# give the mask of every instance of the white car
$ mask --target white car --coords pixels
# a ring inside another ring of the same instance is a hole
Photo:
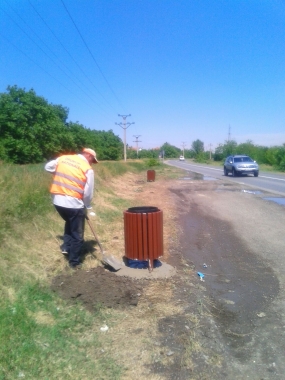
[[[183,157],[182,154],[179,158],[179,161],[185,161],[184,155]]]

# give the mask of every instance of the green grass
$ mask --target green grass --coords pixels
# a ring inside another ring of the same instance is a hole
[[[57,235],[62,232],[62,222],[51,203],[49,192],[51,178],[50,174],[44,171],[43,165],[27,165],[23,166],[0,164],[0,194],[2,200],[0,204],[0,294],[0,380],[24,379],[75,379],[119,380],[124,374],[124,368],[106,350],[111,344],[111,336],[105,335],[103,339],[98,327],[105,323],[110,327],[116,318],[115,311],[97,307],[92,314],[79,305],[70,305],[50,290],[51,279],[58,273],[54,269],[57,264],[50,265],[50,260],[56,260],[58,253],[52,250],[58,249]],[[110,186],[111,180],[128,172],[140,174],[146,181],[146,171],[153,168],[156,172],[156,181],[181,177],[185,171],[161,164],[150,168],[146,161],[135,160],[124,162],[102,162],[95,166],[96,192],[94,199],[96,213],[96,198],[103,197],[109,208],[103,202],[98,217],[101,223],[100,228],[107,229],[112,222],[122,219],[122,211],[133,206],[133,201],[120,198]]]
[[[6,234],[15,231],[15,223],[24,223],[31,220],[39,215],[46,216],[51,210],[51,202],[49,193],[49,189],[51,180],[51,175],[44,171],[44,165],[40,164],[36,165],[25,165],[21,166],[17,165],[1,164],[0,167],[0,196],[2,200],[0,203],[0,238]],[[133,171],[137,172],[145,170],[145,164],[142,160],[141,162],[102,162],[95,167],[96,177],[96,182],[101,183],[114,177],[122,175],[129,171]]]
[[[14,302],[2,300],[0,310],[1,325],[0,334],[0,379],[6,380],[24,377],[28,379],[87,379],[91,378],[106,379],[120,379],[121,367],[110,357],[102,355],[102,346],[98,337],[98,333],[94,332],[94,322],[103,319],[99,312],[90,315],[78,305],[70,307],[39,283],[29,284],[22,288]],[[96,356],[96,360],[90,360],[92,352]]]
[[[282,173],[282,171],[280,170],[278,170],[274,167],[270,165],[264,164],[259,164],[259,170],[262,171],[269,172],[278,173]]]
[[[94,167],[97,175],[98,175],[101,180],[105,180],[110,179],[113,177],[120,176],[130,171],[138,173],[146,169],[146,165],[145,161],[142,160],[138,161],[131,161],[123,162],[125,161],[112,162],[108,161],[102,162]]]
[[[42,166],[36,165],[27,166],[5,165],[0,165],[1,186],[0,187],[0,196],[2,200],[0,203],[0,241],[8,234],[15,232],[15,224],[20,223],[24,223],[35,215],[46,215],[50,209],[50,198],[47,196],[50,179],[43,171]]]
[[[98,327],[104,323],[111,324],[115,314],[98,307],[92,314],[79,305],[70,305],[50,290],[51,278],[55,276],[58,244],[57,237],[62,231],[62,221],[52,206],[49,191],[52,176],[44,170],[44,165],[16,165],[0,164],[0,195],[2,200],[0,204],[0,256],[0,290],[1,294],[0,305],[0,380],[9,380],[21,378],[30,379],[120,379],[124,369],[104,349],[103,344],[110,344],[97,333]],[[100,213],[101,228],[105,228],[111,223],[122,219],[122,211],[133,205],[132,201],[120,198],[109,185],[111,180],[128,172],[142,174],[146,180],[148,167],[148,162],[141,160],[123,162],[102,162],[94,167],[96,192],[94,198],[96,212],[96,197],[101,198],[108,203],[108,207],[101,206]],[[156,170],[156,178],[174,178],[180,175],[180,171],[168,166],[159,164],[150,168]]]
[[[97,334],[98,327],[114,318],[113,311],[106,312],[99,307],[92,314],[79,305],[71,305],[65,302],[50,290],[50,282],[56,266],[53,262],[57,257],[58,242],[56,238],[62,232],[62,221],[52,206],[49,191],[52,176],[44,170],[44,165],[16,165],[0,164],[0,195],[2,200],[0,204],[0,256],[0,290],[1,294],[0,305],[0,380],[21,379],[120,379],[124,369],[104,349],[101,336]],[[142,160],[123,162],[102,162],[94,167],[96,180],[95,207],[96,209],[96,197],[103,197],[111,206],[100,210],[100,219],[103,227],[114,221],[122,219],[122,211],[134,205],[129,201],[118,197],[109,185],[111,180],[128,172],[144,174],[146,181],[147,162]],[[157,176],[175,177],[175,169],[161,164],[151,168],[156,170]]]

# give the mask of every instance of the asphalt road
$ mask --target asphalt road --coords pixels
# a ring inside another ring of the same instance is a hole
[[[237,177],[232,177],[231,173],[227,176],[228,177],[224,176],[223,167],[220,167],[202,164],[195,164],[187,161],[183,162],[176,160],[168,160],[164,163],[174,166],[187,170],[198,173],[209,179],[212,178],[218,178],[227,179],[235,182],[240,184],[244,184],[248,186],[275,194],[285,196],[285,174],[262,172],[259,173],[259,177],[255,177],[252,175],[244,175]]]

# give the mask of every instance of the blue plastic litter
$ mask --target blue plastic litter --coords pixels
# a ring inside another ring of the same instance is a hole
[[[138,269],[148,269],[149,267],[149,263],[148,261],[136,260],[131,259],[127,259],[127,266],[131,268]],[[163,264],[158,260],[157,259],[153,261],[153,267],[156,268],[161,266]]]
[[[203,279],[204,278],[204,274],[200,272],[197,272],[197,275],[201,278],[199,279]]]

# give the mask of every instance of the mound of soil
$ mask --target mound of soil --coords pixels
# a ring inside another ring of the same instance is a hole
[[[80,301],[88,310],[92,311],[97,303],[112,308],[124,308],[137,305],[139,297],[140,297],[143,291],[143,280],[138,281],[134,279],[123,277],[119,277],[102,267],[98,267],[88,270],[78,270],[73,273],[66,273],[58,275],[54,278],[51,286],[52,290],[58,293],[62,298],[76,302]]]

